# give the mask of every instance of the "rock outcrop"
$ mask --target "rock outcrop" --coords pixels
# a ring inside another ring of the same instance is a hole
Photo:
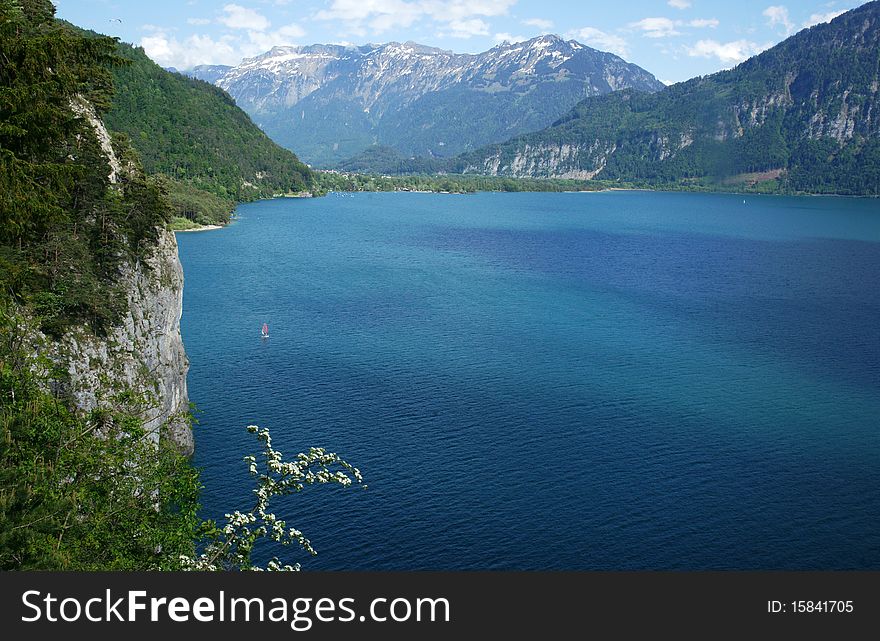
[[[184,278],[174,233],[164,228],[159,230],[156,244],[143,260],[122,262],[117,281],[125,294],[127,311],[122,321],[100,336],[81,325],[68,330],[58,341],[46,341],[50,358],[65,373],[56,384],[80,411],[88,412],[100,408],[125,411],[140,417],[147,437],[158,445],[160,438],[168,438],[183,454],[190,455],[195,448],[189,422],[189,405],[186,382],[188,363],[180,332]],[[72,102],[71,108],[90,125],[108,162],[111,189],[118,189],[123,172],[140,171],[135,167],[122,164],[114,151],[109,132],[90,103],[80,99]]]
[[[180,321],[182,310],[183,274],[173,232],[163,230],[151,256],[144,261],[123,267],[120,280],[127,294],[128,311],[122,323],[113,328],[106,336],[96,336],[82,327],[71,331],[52,346],[52,358],[67,371],[66,391],[80,410],[87,411],[102,407],[124,409],[138,414],[150,439],[156,443],[162,438],[169,438],[185,455],[193,452],[193,436],[187,421],[189,406],[186,382],[188,363],[180,332]]]

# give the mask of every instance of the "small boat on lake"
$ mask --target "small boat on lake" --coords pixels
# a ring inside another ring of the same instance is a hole
[[[268,338],[269,334],[269,331],[267,323],[264,323],[261,330],[261,337],[264,338]]]

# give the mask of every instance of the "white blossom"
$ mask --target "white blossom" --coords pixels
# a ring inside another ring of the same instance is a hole
[[[250,564],[250,554],[258,539],[267,538],[285,545],[295,543],[306,552],[314,556],[318,553],[299,529],[287,527],[286,522],[267,510],[270,501],[273,497],[287,495],[302,491],[306,485],[336,483],[346,487],[353,485],[352,476],[356,483],[366,489],[361,472],[334,453],[327,452],[324,448],[310,448],[308,452],[296,454],[295,460],[285,462],[281,452],[273,448],[269,430],[250,424],[246,429],[264,443],[262,457],[265,469],[260,473],[257,457],[252,455],[243,457],[250,475],[257,478],[258,485],[254,490],[257,502],[249,512],[237,511],[225,514],[226,523],[212,537],[202,553],[194,557],[180,556],[181,569],[192,571],[214,571],[222,569],[241,569],[255,571],[300,571],[300,564],[282,564],[276,557],[269,561],[264,569]]]

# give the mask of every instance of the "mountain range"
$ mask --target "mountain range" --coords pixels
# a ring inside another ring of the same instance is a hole
[[[374,145],[385,146],[404,156],[448,157],[550,125],[582,99],[624,89],[651,92],[665,87],[651,73],[612,54],[598,51],[576,42],[550,35],[515,44],[503,43],[481,54],[458,54],[409,42],[358,46],[317,45],[298,47],[278,47],[233,67],[200,65],[187,73],[225,89],[269,136],[315,166],[334,166]]]
[[[809,28],[730,70],[684,82],[651,94],[627,90],[585,99],[548,128],[464,154],[441,169],[446,171],[495,175],[637,181],[663,185],[713,182],[732,185],[765,183],[766,188],[825,193],[880,194],[880,2],[869,2],[826,23]]]

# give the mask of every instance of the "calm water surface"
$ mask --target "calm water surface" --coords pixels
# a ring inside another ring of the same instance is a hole
[[[278,503],[275,511],[312,538],[318,557],[283,551],[307,569],[880,569],[880,202],[872,200],[617,192],[596,194],[340,194],[312,200],[276,200],[241,206],[237,223],[222,231],[178,235],[186,279],[182,330],[190,361],[189,394],[200,409],[195,461],[203,470],[205,516],[251,506],[252,486],[241,456],[259,449],[244,427],[252,422],[271,429],[276,448],[292,455],[315,444],[339,452],[365,472],[368,491],[319,486]],[[258,336],[263,321],[271,327],[269,340]]]

